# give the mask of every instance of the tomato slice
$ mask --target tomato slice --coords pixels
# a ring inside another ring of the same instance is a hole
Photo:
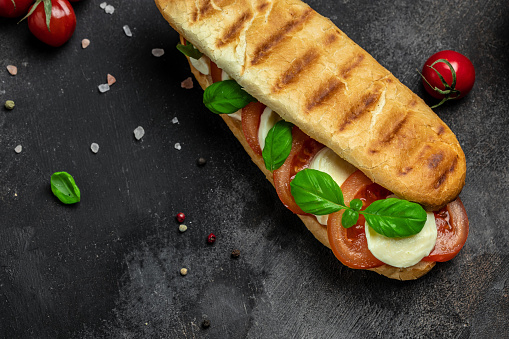
[[[211,76],[214,84],[215,83],[221,81],[222,81],[222,71],[214,62],[210,61],[211,72]]]
[[[329,215],[327,228],[329,241],[332,250],[336,257],[346,266],[351,268],[362,269],[373,268],[385,264],[379,260],[369,251],[364,228],[365,220],[363,216],[360,217],[356,225],[347,229],[341,226],[341,218],[344,211],[340,211]],[[363,199],[363,209],[376,200],[386,198],[391,192],[378,185],[373,183],[366,175],[359,170],[350,175],[347,179],[341,186],[345,202],[348,203],[355,198]]]
[[[295,126],[292,131],[292,146],[290,154],[283,165],[278,169],[273,172],[275,188],[280,199],[284,205],[294,213],[299,214],[307,214],[296,204],[291,192],[290,183],[298,172],[308,167],[310,162],[317,152],[325,146],[311,138]]]
[[[262,152],[261,148],[259,144],[258,135],[258,131],[260,123],[260,118],[266,106],[259,102],[252,102],[245,106],[242,110],[242,114],[241,118],[242,126],[245,138],[248,143],[255,153],[261,156]]]
[[[434,213],[435,215],[438,235],[435,247],[428,257],[423,258],[424,261],[433,261],[442,262],[450,260],[456,256],[465,243],[468,236],[469,228],[469,223],[465,208],[459,197],[456,200],[448,204],[446,207],[439,211]]]

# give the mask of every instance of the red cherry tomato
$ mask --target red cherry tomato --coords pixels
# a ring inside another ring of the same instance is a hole
[[[291,193],[290,183],[298,172],[308,167],[310,162],[317,152],[325,146],[311,138],[295,126],[292,131],[292,146],[291,151],[284,164],[278,169],[273,172],[274,182],[277,194],[284,205],[294,213],[299,214],[306,214],[296,203]]]
[[[50,27],[49,31],[46,22],[46,16],[42,2],[39,3],[32,14],[28,18],[28,25],[31,32],[41,41],[51,46],[58,47],[68,41],[73,34],[76,26],[76,17],[73,9],[68,0],[51,0],[52,4]]]
[[[0,0],[0,17],[12,18],[19,17],[28,13],[28,8],[34,3],[34,0],[14,0],[14,2],[11,0]]]
[[[445,50],[432,55],[425,63],[422,70],[422,79],[425,90],[432,96],[438,99],[442,99],[442,102],[435,107],[450,99],[458,99],[463,97],[469,93],[473,86],[475,81],[475,70],[473,65],[469,59],[460,53],[450,50]],[[437,72],[442,76],[447,85],[444,85]],[[450,66],[452,66],[454,72],[452,71]]]

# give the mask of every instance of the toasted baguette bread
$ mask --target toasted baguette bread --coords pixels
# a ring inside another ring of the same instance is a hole
[[[407,268],[399,268],[388,265],[383,265],[369,270],[373,271],[390,278],[398,280],[410,280],[417,279],[429,272],[435,265],[435,262],[421,261],[415,265]],[[254,152],[245,139],[241,122],[223,113],[221,116],[232,132],[242,145],[253,161],[265,175],[268,180],[274,185],[273,173],[266,169],[263,158]],[[326,226],[320,224],[314,216],[306,215],[298,215],[298,216],[311,233],[324,245],[330,249],[331,247],[328,238]],[[202,74],[197,70],[193,66],[188,58],[189,65],[193,74],[203,90],[213,83],[211,76],[207,76]],[[180,40],[183,42],[182,35]]]
[[[465,156],[454,134],[424,102],[326,18],[316,12],[300,0],[224,0],[220,1],[202,0],[155,0],[160,11],[171,26],[225,71],[259,101],[273,109],[284,119],[293,123],[310,136],[325,145],[366,174],[369,178],[402,198],[420,203],[429,209],[437,209],[456,198],[464,185],[466,170]]]

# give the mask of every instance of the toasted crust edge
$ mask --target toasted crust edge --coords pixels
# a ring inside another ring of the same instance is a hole
[[[435,266],[435,262],[420,261],[419,263],[407,268],[401,268],[395,267],[385,264],[379,267],[368,269],[379,274],[392,279],[405,281],[418,279],[430,271]],[[265,168],[263,158],[258,155],[251,149],[244,136],[241,123],[225,114],[220,115],[220,116],[251,158],[251,159],[264,174],[269,182],[274,186],[273,174]],[[331,248],[328,238],[326,227],[317,222],[316,218],[308,215],[297,215],[314,237],[330,250]],[[189,60],[189,57],[186,57],[192,72],[199,84],[203,90],[212,84],[212,80],[210,76],[203,75],[193,67]]]

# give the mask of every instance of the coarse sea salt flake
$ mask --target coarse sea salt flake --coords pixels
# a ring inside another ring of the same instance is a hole
[[[22,146],[21,145],[17,145],[14,150],[15,152],[19,154],[19,152],[20,154],[22,150]]]
[[[102,84],[98,86],[99,91],[102,93],[104,93],[110,90],[110,86],[107,84]]]
[[[145,132],[143,128],[144,127],[138,126],[134,131],[134,135],[137,140],[139,140],[144,136]]]
[[[175,124],[179,123],[178,119],[179,118],[175,117],[172,119],[172,123]]]
[[[164,49],[159,48],[155,48],[151,50],[153,51],[152,52],[153,56],[158,57],[160,57],[165,54]]]
[[[107,3],[105,2],[103,2],[99,5],[101,9],[105,9],[107,5]]]
[[[112,5],[107,5],[104,9],[107,14],[113,14],[115,9]]]
[[[177,150],[181,150],[181,148],[182,148],[180,143],[175,143],[174,148]]]
[[[90,147],[90,148],[93,153],[97,153],[99,149],[99,145],[96,143],[92,143]]]
[[[125,36],[132,37],[132,33],[130,27],[128,25],[124,25],[123,27],[124,33],[127,35]]]
[[[87,48],[90,44],[90,40],[85,38],[86,39],[81,40],[83,41],[81,42],[82,46],[83,49]]]

